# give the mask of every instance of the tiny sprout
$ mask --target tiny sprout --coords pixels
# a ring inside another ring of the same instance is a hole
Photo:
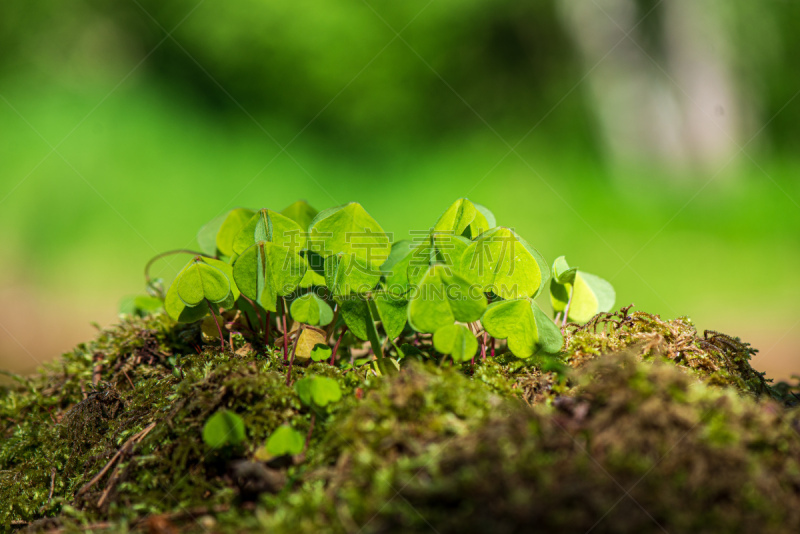
[[[600,312],[608,312],[613,308],[616,297],[614,289],[609,282],[597,276],[581,271],[577,268],[570,268],[563,256],[556,259],[552,267],[553,277],[550,284],[550,293],[552,306],[558,317],[563,317],[563,324],[569,321],[584,323]]]
[[[268,453],[273,456],[295,455],[299,454],[303,451],[305,442],[304,436],[296,430],[287,425],[282,425],[273,432],[269,437],[265,446]]]
[[[246,438],[245,426],[243,421],[239,415],[223,409],[218,411],[208,419],[203,428],[203,439],[206,444],[212,448],[216,449],[221,448],[227,445],[236,446],[243,442]]]
[[[458,324],[453,324],[439,329],[435,332],[433,340],[434,348],[441,353],[450,355],[455,362],[463,362],[469,360],[474,356],[478,349],[478,342],[474,335],[466,326]]]
[[[334,380],[326,377],[315,376],[308,378],[304,378],[296,382],[295,389],[303,404],[310,407],[319,407],[324,408],[330,403],[339,401],[342,397],[342,393],[338,383]]]

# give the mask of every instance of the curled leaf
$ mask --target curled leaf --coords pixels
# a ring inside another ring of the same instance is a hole
[[[451,271],[446,265],[435,265],[430,267],[418,286],[412,289],[408,309],[408,322],[416,331],[433,333],[445,326],[452,325],[455,321],[466,322],[471,322],[479,319],[487,305],[485,296],[479,287],[472,286],[465,280]]]
[[[329,324],[333,318],[333,312],[328,303],[319,297],[315,293],[311,292],[303,295],[293,301],[290,307],[290,312],[293,319],[299,322],[314,326],[324,326]]]

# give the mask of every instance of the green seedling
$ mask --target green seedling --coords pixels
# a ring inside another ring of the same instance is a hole
[[[275,430],[269,437],[266,443],[265,447],[268,453],[273,456],[295,455],[299,454],[303,451],[305,442],[304,436],[298,431],[287,425],[282,425]]]
[[[327,326],[333,319],[333,311],[328,304],[314,293],[310,292],[303,295],[292,302],[290,309],[291,316],[296,321],[313,326]]]
[[[435,333],[433,339],[434,348],[439,352],[451,356],[455,362],[463,362],[472,359],[478,350],[478,342],[473,333],[465,326],[458,324],[455,324],[439,328]]]
[[[430,267],[422,279],[409,303],[408,310],[408,320],[410,325],[419,332],[432,333],[443,327],[451,325],[456,321],[465,322],[471,322],[479,320],[488,303],[484,294],[458,275],[453,273],[449,267],[442,265],[435,265]]]
[[[556,259],[552,267],[552,277],[550,285],[551,302],[556,316],[556,320],[562,319],[564,325],[569,321],[581,324],[586,322],[600,312],[608,312],[613,308],[616,297],[615,291],[609,282],[595,275],[583,272],[576,268],[570,268],[564,257],[562,256]]]
[[[227,446],[237,446],[243,442],[246,438],[245,426],[241,417],[234,413],[224,409],[216,412],[208,419],[203,428],[203,440],[211,448],[218,449]]]
[[[237,208],[208,222],[197,235],[200,251],[176,250],[161,254],[149,262],[145,270],[150,295],[163,300],[166,311],[175,320],[189,323],[206,319],[204,340],[213,339],[215,326],[224,350],[220,310],[239,310],[228,314],[226,328],[252,342],[258,340],[268,358],[275,357],[269,334],[274,327],[283,331],[282,353],[287,367],[287,385],[291,384],[292,368],[298,355],[298,365],[328,360],[333,366],[342,350],[350,357],[339,362],[347,370],[357,362],[371,365],[366,371],[379,375],[398,371],[398,362],[444,354],[459,362],[473,360],[478,347],[483,357],[495,355],[495,339],[506,339],[509,351],[521,359],[519,365],[533,365],[560,352],[563,342],[559,328],[533,301],[548,284],[558,323],[583,322],[614,305],[614,290],[606,281],[569,266],[562,256],[550,267],[539,252],[510,228],[497,227],[494,215],[483,206],[462,198],[450,205],[420,239],[392,241],[378,222],[358,203],[353,202],[319,212],[302,200],[281,210]],[[158,281],[150,278],[149,267],[167,254],[191,253],[193,258],[164,293]],[[150,313],[158,308],[158,299],[127,300],[126,313]],[[371,352],[358,354],[368,341]]]
[[[498,227],[484,233],[469,245],[461,257],[458,272],[471,283],[479,285],[485,292],[491,292],[504,299],[513,299],[525,297],[534,297],[540,292],[549,276],[549,267],[539,252],[508,228]]]
[[[524,298],[514,300],[500,301],[490,304],[481,318],[481,322],[488,333],[495,338],[508,340],[508,348],[516,356],[523,359],[539,353],[556,354],[560,352],[563,346],[563,340],[560,330],[555,324],[539,307],[533,299]]]
[[[209,312],[214,317],[219,331],[221,346],[224,351],[224,339],[218,314],[219,309],[231,309],[239,295],[239,289],[233,281],[233,275],[230,265],[224,262],[214,259],[195,256],[178,275],[167,292],[164,305],[167,312],[175,321],[188,323],[197,321],[205,317]]]
[[[330,404],[339,401],[342,397],[342,393],[340,388],[338,382],[330,378],[317,376],[307,378],[303,378],[295,383],[295,390],[303,404],[312,408],[325,408]]]

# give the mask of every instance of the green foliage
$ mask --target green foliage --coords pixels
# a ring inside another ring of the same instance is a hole
[[[558,354],[564,344],[560,330],[534,301],[551,278],[551,269],[538,251],[510,228],[496,227],[496,217],[485,207],[462,197],[449,206],[420,239],[391,241],[381,226],[360,204],[353,202],[319,212],[302,200],[281,210],[236,208],[204,225],[197,237],[203,251],[216,257],[196,256],[179,274],[165,295],[165,306],[171,318],[188,323],[199,321],[211,311],[238,309],[242,315],[226,314],[203,328],[208,340],[218,338],[221,327],[240,333],[262,348],[270,340],[280,341],[284,360],[302,364],[325,361],[349,367],[347,355],[355,367],[371,362],[374,374],[390,372],[410,354],[415,358],[436,358],[443,354],[458,362],[471,359],[480,347],[485,355],[489,337],[507,341],[503,347],[532,366],[531,355]],[[556,312],[569,308],[570,321],[584,321],[613,305],[613,290],[604,280],[570,267],[562,256],[552,265],[551,295]],[[292,334],[298,323],[306,325],[300,335]],[[368,341],[368,353],[356,355]],[[291,369],[287,371],[287,383],[291,383]],[[239,326],[237,316],[247,320]],[[336,339],[336,349],[327,345]],[[403,344],[410,336],[414,344]]]
[[[322,299],[318,297],[315,293],[311,292],[303,295],[292,302],[290,310],[292,318],[297,321],[303,323],[316,326],[324,326],[329,324],[333,319],[333,312],[330,306]]]
[[[563,256],[556,259],[552,268],[553,275],[550,286],[550,295],[553,308],[556,313],[567,313],[566,320],[578,323],[585,323],[598,313],[608,312],[613,308],[616,297],[615,291],[609,282],[595,275],[583,272],[575,268],[570,268]]]
[[[210,447],[216,449],[221,448],[227,445],[236,446],[243,442],[246,438],[245,426],[241,417],[234,413],[227,410],[220,410],[210,417],[203,427],[203,441]]]
[[[288,425],[282,425],[271,434],[266,443],[266,449],[270,454],[275,456],[292,455],[296,455],[301,453],[304,447],[304,439],[303,435]]]
[[[502,339],[508,339],[508,345],[511,352],[519,358],[527,358],[540,351],[545,353],[552,354],[558,353],[563,345],[563,339],[560,331],[550,318],[545,314],[533,300],[524,298],[513,300],[496,302],[489,305],[482,319],[487,332],[494,337]]]
[[[306,405],[310,407],[319,407],[324,408],[330,403],[339,401],[342,397],[342,393],[338,383],[333,379],[321,376],[314,376],[309,378],[304,378],[298,381],[295,385],[295,389],[301,401]]]
[[[455,362],[461,362],[466,361],[473,357],[478,349],[478,342],[473,333],[465,326],[458,324],[453,324],[441,328],[436,331],[434,335],[433,341],[435,349],[444,354],[449,354]]]

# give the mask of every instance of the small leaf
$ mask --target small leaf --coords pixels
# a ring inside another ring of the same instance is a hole
[[[222,302],[228,297],[231,291],[231,281],[223,271],[198,259],[182,271],[178,279],[178,295],[187,306],[194,306],[206,300],[212,303]]]
[[[551,302],[556,313],[564,312],[572,294],[572,300],[569,305],[568,320],[577,323],[585,323],[598,313],[610,311],[614,305],[616,296],[613,288],[609,282],[592,274],[578,271],[572,284],[560,284],[554,280],[550,284]]]
[[[526,358],[538,352],[553,354],[560,352],[563,345],[563,339],[559,329],[553,322],[539,307],[532,299],[523,298],[514,300],[500,301],[490,304],[486,310],[481,320],[487,332],[492,336],[499,339],[507,339],[509,350],[519,358]]]
[[[299,454],[303,451],[305,443],[304,436],[298,431],[287,425],[282,425],[271,434],[266,443],[266,448],[268,453],[274,456],[295,455]]]
[[[441,328],[436,331],[433,338],[434,347],[438,352],[451,355],[455,362],[461,362],[469,360],[473,357],[478,349],[478,342],[473,333],[465,326],[458,324],[453,324]]]
[[[310,226],[310,235],[308,241],[308,248],[324,257],[340,253],[353,255],[376,271],[386,261],[390,251],[390,240],[381,227],[364,209],[359,203],[351,203],[326,210],[319,213]]]
[[[554,262],[552,268],[552,275],[554,280],[559,284],[571,284],[573,283],[578,269],[574,267],[570,268],[564,256],[559,256]]]
[[[304,200],[298,200],[281,211],[281,214],[296,222],[305,232],[308,229],[311,223],[318,213],[318,211],[308,204],[308,202]]]
[[[291,253],[298,254],[304,247],[306,243],[306,230],[293,220],[277,212],[264,208],[255,213],[246,223],[237,234],[233,242],[233,251],[237,254],[242,254],[247,248],[260,241],[271,243],[286,249]]]
[[[337,402],[341,399],[342,395],[338,382],[330,378],[318,376],[304,378],[296,382],[295,389],[302,402],[308,406],[313,406],[324,407],[333,402]]]
[[[494,214],[486,207],[480,204],[476,203],[474,204],[476,209],[483,215],[487,222],[488,226],[487,230],[496,227],[496,219]],[[477,237],[477,235],[473,235],[473,237]]]
[[[247,297],[258,302],[268,311],[273,312],[277,311],[277,301],[279,296],[286,296],[296,289],[303,277],[306,267],[306,263],[297,253],[293,253],[283,247],[267,241],[260,241],[244,250],[236,259],[232,269],[234,279],[241,292]]]
[[[310,292],[303,295],[293,301],[290,307],[290,312],[293,319],[299,322],[315,326],[324,326],[329,324],[333,318],[333,312],[328,304],[314,293]]]
[[[492,292],[504,299],[513,299],[525,297],[535,297],[541,290],[549,276],[550,269],[540,254],[514,232],[508,228],[498,227],[484,233],[466,249],[461,258],[459,272],[471,283],[480,285],[485,292]]]
[[[447,209],[434,226],[434,232],[443,233],[450,233],[455,236],[465,236],[471,238],[476,237],[490,228],[488,221],[481,211],[472,202],[465,198],[462,198],[457,200]]]
[[[441,265],[434,265],[429,268],[419,285],[412,290],[412,296],[408,308],[408,317],[409,323],[416,331],[433,333],[445,326],[452,325],[455,321],[464,322],[471,322],[479,319],[487,305],[485,296],[480,289],[470,285],[466,280],[451,272],[447,266]]]
[[[254,215],[254,211],[246,208],[235,208],[227,214],[216,235],[216,247],[224,255],[230,257],[234,255],[234,241],[236,236],[241,230],[250,218]]]
[[[359,294],[368,292],[375,288],[380,279],[381,272],[352,254],[340,253],[326,257],[324,261],[325,281],[326,286],[330,289],[334,296],[345,296],[352,293]]]
[[[226,445],[237,445],[243,442],[246,438],[245,426],[241,417],[234,413],[224,409],[218,411],[208,419],[203,428],[203,439],[206,444],[213,448],[220,448]]]
[[[203,318],[209,311],[208,305],[202,300],[196,305],[191,306],[186,304],[179,294],[179,287],[183,274],[198,262],[204,263],[221,271],[229,280],[233,279],[231,266],[224,262],[210,258],[203,258],[198,256],[191,260],[178,275],[169,288],[165,297],[164,307],[169,316],[180,323],[191,323]],[[239,291],[235,284],[231,284],[229,294],[223,301],[214,304],[224,309],[231,309],[239,295]]]
[[[332,349],[328,345],[322,344],[318,344],[314,346],[311,352],[311,359],[316,362],[325,361],[331,357],[332,353]]]
[[[395,339],[402,333],[407,321],[407,315],[408,301],[402,298],[399,298],[387,292],[379,292],[374,295],[374,302],[380,319],[389,339]]]

